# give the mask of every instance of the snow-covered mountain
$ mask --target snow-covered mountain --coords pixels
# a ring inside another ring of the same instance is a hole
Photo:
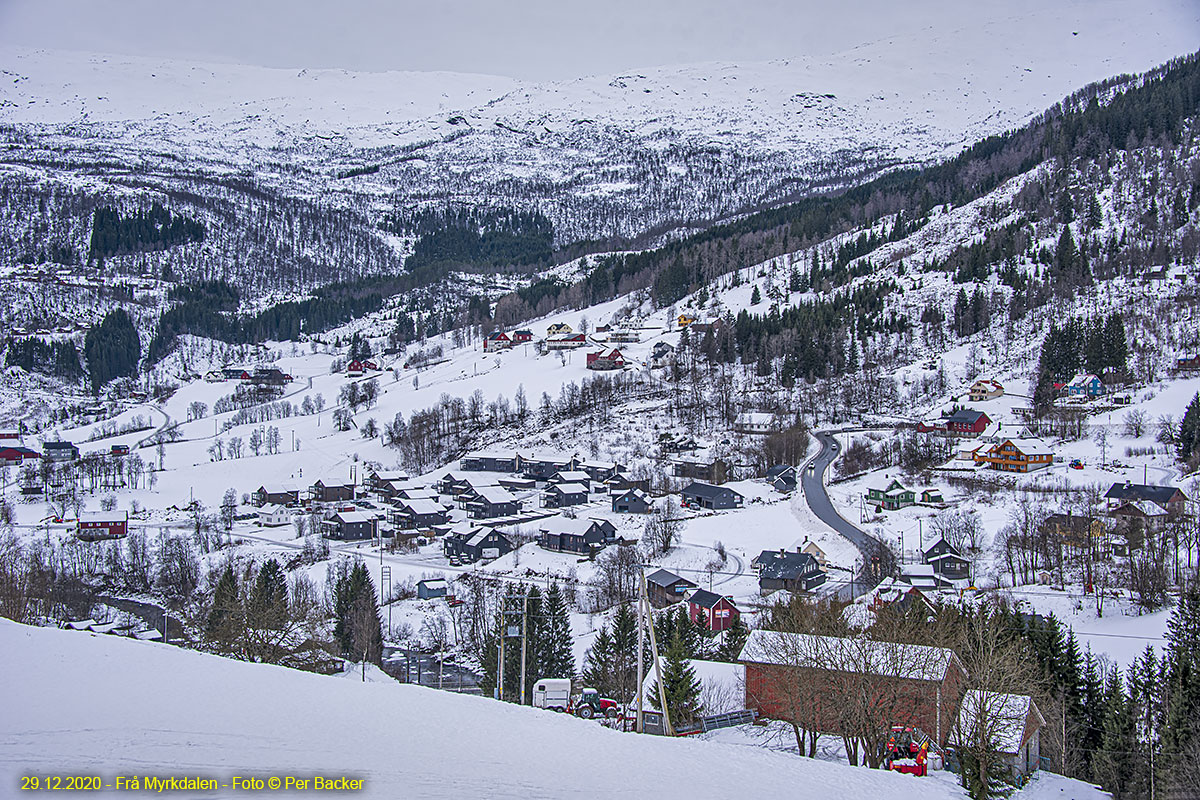
[[[0,51],[6,86],[0,102],[0,122],[9,125],[8,169],[26,168],[56,178],[67,172],[95,176],[156,183],[199,175],[250,177],[287,195],[317,197],[375,215],[428,203],[535,207],[550,216],[559,242],[685,229],[893,166],[939,158],[994,132],[1015,127],[1082,85],[1116,74],[1139,71],[1195,48],[1200,9],[1180,0],[1156,0],[1133,7],[1124,2],[1069,2],[933,20],[927,30],[858,44],[835,55],[749,63],[709,63],[531,85],[502,77],[440,73],[358,73],[330,70],[285,70],[20,49]],[[813,17],[837,38],[853,21],[845,10]]]

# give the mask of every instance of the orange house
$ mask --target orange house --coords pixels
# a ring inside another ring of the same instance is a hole
[[[986,463],[990,469],[1014,472],[1027,472],[1050,466],[1053,461],[1053,452],[1044,442],[1035,438],[1020,438],[1018,439],[1005,439],[985,450],[978,451],[975,457],[977,462]]]

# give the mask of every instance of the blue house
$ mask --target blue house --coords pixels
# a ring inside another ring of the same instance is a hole
[[[1080,397],[1095,398],[1103,395],[1106,390],[1103,383],[1097,375],[1080,373],[1064,386],[1064,395],[1071,397]]]

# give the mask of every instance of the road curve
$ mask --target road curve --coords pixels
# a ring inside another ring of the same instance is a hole
[[[852,543],[859,551],[860,570],[853,581],[840,588],[837,593],[839,599],[850,600],[870,590],[874,583],[867,578],[865,570],[870,558],[870,547],[875,544],[875,539],[840,516],[832,504],[824,484],[824,474],[829,465],[838,457],[840,448],[834,437],[826,432],[816,432],[815,436],[823,447],[801,474],[801,486],[808,506],[818,518]]]

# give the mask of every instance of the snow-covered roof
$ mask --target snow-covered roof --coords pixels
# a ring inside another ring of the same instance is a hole
[[[335,517],[344,524],[360,523],[371,522],[373,518],[362,512],[338,512]]]
[[[875,641],[864,637],[833,637],[760,630],[752,631],[739,657],[742,662],[795,666],[920,680],[939,681],[944,678],[951,662],[958,662],[958,658],[951,649],[919,645]]]
[[[1038,438],[1032,437],[1027,438],[1008,438],[1003,440],[992,449],[998,449],[1008,442],[1009,442],[1026,456],[1041,455],[1053,455],[1053,450],[1045,442]]]
[[[263,484],[260,489],[269,494],[273,494],[294,493],[298,491],[297,487],[293,484]]]
[[[486,502],[490,504],[510,503],[516,501],[516,497],[509,491],[501,487],[485,487],[475,490],[477,495]]]
[[[547,491],[551,490],[559,492],[563,494],[588,494],[588,488],[582,484],[576,483],[560,483],[549,486]]]
[[[1000,753],[1016,754],[1024,743],[1027,724],[1031,712],[1035,720],[1035,729],[1045,724],[1045,720],[1031,697],[970,688],[965,694],[961,703],[959,724],[964,736],[974,738],[978,731],[977,726],[982,723],[986,738],[990,740]]]
[[[578,470],[572,471],[559,471],[552,478],[557,482],[581,483],[589,481],[590,477],[587,472]]]
[[[405,501],[401,504],[403,508],[408,508],[413,514],[437,514],[445,511],[445,508],[440,504],[429,499],[410,499]]]
[[[128,511],[93,511],[79,513],[78,521],[82,523],[86,522],[91,523],[101,523],[122,522],[127,521]]]
[[[1168,511],[1164,508],[1156,503],[1146,500],[1139,501],[1128,501],[1122,504],[1118,510],[1127,509],[1136,510],[1146,517],[1162,517],[1168,515]]]
[[[258,514],[260,517],[267,516],[273,516],[286,511],[285,507],[277,504],[269,504],[263,506],[258,510]]]
[[[1093,374],[1087,374],[1081,373],[1074,376],[1067,384],[1068,387],[1081,387],[1085,386],[1093,381],[1098,380],[1097,376]]]

